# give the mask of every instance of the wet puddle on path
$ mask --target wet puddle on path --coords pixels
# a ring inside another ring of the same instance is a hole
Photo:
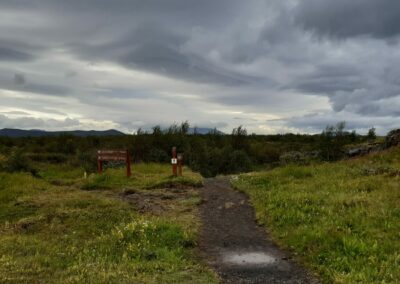
[[[227,252],[229,253],[224,253],[223,260],[226,263],[237,265],[266,265],[271,264],[276,262],[277,260],[276,258],[263,252]]]

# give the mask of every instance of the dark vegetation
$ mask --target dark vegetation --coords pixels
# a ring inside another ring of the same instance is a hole
[[[372,128],[367,136],[358,135],[355,131],[351,132],[346,131],[344,121],[334,126],[329,126],[320,134],[315,135],[297,134],[257,135],[247,133],[246,129],[241,126],[234,129],[230,135],[226,135],[215,129],[207,134],[196,134],[196,128],[190,132],[189,123],[185,122],[179,125],[174,123],[167,130],[155,125],[151,131],[144,131],[139,129],[135,135],[111,136],[96,137],[92,136],[84,137],[75,136],[70,134],[61,134],[57,136],[11,138],[7,137],[0,137],[0,152],[9,157],[7,163],[0,162],[0,169],[7,171],[28,171],[35,175],[35,169],[29,165],[29,161],[55,163],[67,163],[84,167],[87,172],[96,171],[96,149],[129,149],[132,154],[132,159],[135,163],[142,162],[150,162],[169,163],[171,155],[171,147],[176,146],[179,152],[184,153],[185,164],[194,170],[207,177],[223,174],[246,172],[262,167],[274,167],[280,164],[306,164],[314,160],[322,160],[329,161],[338,160],[345,156],[345,146],[364,143],[376,138],[375,132]]]

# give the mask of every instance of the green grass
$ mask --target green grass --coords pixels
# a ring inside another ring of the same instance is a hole
[[[249,195],[255,207],[257,218],[271,233],[274,239],[282,246],[291,250],[300,261],[319,274],[322,280],[327,283],[400,283],[400,147],[389,151],[357,159],[335,163],[302,167],[298,166],[290,166],[269,171],[242,175],[232,180],[233,185]]]
[[[204,283],[217,283],[216,276],[202,263],[196,258],[193,252],[196,242],[198,224],[195,205],[199,198],[194,194],[183,200],[176,201],[172,210],[167,212],[161,217],[154,216],[149,213],[140,214],[119,196],[124,188],[133,186],[144,190],[173,181],[178,185],[180,181],[197,184],[202,181],[199,176],[186,170],[187,177],[176,179],[169,177],[169,166],[152,164],[133,167],[133,178],[127,179],[124,175],[124,169],[111,169],[101,176],[95,175],[86,180],[83,177],[83,170],[61,165],[42,165],[39,171],[41,178],[37,178],[25,173],[0,173],[0,283]],[[101,188],[95,191],[81,190],[87,184],[92,184],[91,189]]]
[[[103,175],[92,175],[82,183],[81,188],[88,190],[95,189],[109,189],[122,186],[140,189],[167,188],[172,187],[181,187],[186,186],[197,187],[202,186],[202,177],[198,174],[191,171],[186,168],[183,169],[183,176],[177,177],[172,176],[171,171],[171,167],[169,166],[157,164],[138,164],[133,167],[131,177],[127,178],[124,171],[120,169],[107,169]]]

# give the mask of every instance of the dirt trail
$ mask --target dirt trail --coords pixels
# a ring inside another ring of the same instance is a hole
[[[249,203],[246,195],[232,189],[227,178],[205,179],[205,187],[201,191],[204,202],[201,206],[202,228],[200,242],[200,249],[203,256],[219,275],[223,283],[319,283],[311,276],[302,268],[291,261],[290,256],[278,248],[268,237],[264,229],[257,225],[253,209]]]

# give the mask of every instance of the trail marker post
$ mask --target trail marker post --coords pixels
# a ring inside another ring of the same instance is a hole
[[[181,176],[182,176],[183,159],[183,155],[182,153],[178,153],[180,154],[177,154],[177,159],[178,171],[178,175]]]
[[[177,165],[178,161],[177,160],[177,156],[176,147],[173,147],[172,150],[172,160],[171,158],[172,170],[173,176],[177,176]]]
[[[126,151],[120,150],[98,150],[97,153],[98,168],[98,172],[100,175],[103,171],[103,162],[106,161],[124,161],[126,165],[126,173],[127,177],[131,177],[131,170],[130,151],[128,150],[124,150]]]

